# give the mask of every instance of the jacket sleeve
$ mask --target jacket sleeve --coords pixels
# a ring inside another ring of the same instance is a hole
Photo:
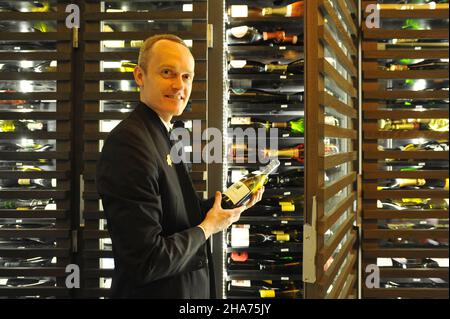
[[[202,267],[201,254],[197,254],[205,242],[203,231],[198,227],[190,228],[166,237],[162,236],[161,218],[163,213],[158,185],[158,168],[155,156],[143,146],[147,141],[137,133],[131,130],[123,130],[110,135],[105,144],[97,169],[97,186],[108,222],[108,228],[113,245],[114,256],[116,265],[138,284],[143,284],[167,277],[195,270]]]

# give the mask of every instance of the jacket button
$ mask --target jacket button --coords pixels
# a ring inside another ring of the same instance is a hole
[[[199,261],[198,262],[198,267],[200,268],[204,266],[204,262],[201,260]]]

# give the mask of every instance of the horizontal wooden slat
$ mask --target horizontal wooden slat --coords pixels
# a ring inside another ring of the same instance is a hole
[[[39,238],[68,238],[70,230],[68,229],[10,229],[0,228],[0,238],[34,238],[38,237]]]
[[[357,193],[353,192],[349,195],[341,202],[335,207],[333,208],[332,212],[326,212],[322,219],[317,223],[317,231],[320,233],[324,233],[335,224],[336,221],[349,209],[353,212],[352,206],[356,198],[356,194]]]
[[[4,12],[0,12],[0,20],[3,21],[40,21],[57,20],[61,21],[66,19],[68,13],[60,12],[10,12],[6,11]]]
[[[380,19],[390,19],[394,18],[399,19],[409,19],[413,17],[416,19],[429,19],[448,18],[449,13],[447,9],[436,9],[432,10],[428,9],[403,10],[396,10],[390,9],[392,10],[386,9],[388,10],[380,10]],[[370,13],[366,12],[364,15],[365,19]]]
[[[367,70],[363,72],[363,78],[366,79],[444,79],[448,78],[448,70],[412,70],[398,71],[376,70]]]
[[[71,59],[71,52],[55,52],[57,51],[49,52],[25,52],[22,51],[18,52],[0,52],[0,60],[11,60],[15,61],[26,60],[49,60],[66,61]]]
[[[370,131],[363,126],[363,132],[364,138],[369,139],[411,139],[416,138],[437,139],[448,139],[448,132],[424,131],[417,130],[405,131]]]
[[[21,93],[15,92],[11,93],[7,92],[9,93],[0,93],[0,98],[3,100],[61,100],[61,101],[65,100],[69,100],[70,96],[70,92],[43,92]]]
[[[449,174],[448,170],[424,170],[422,171],[382,171],[364,172],[363,177],[365,179],[384,179],[405,178],[414,178],[435,179],[439,179],[448,178]]]
[[[325,187],[322,187],[318,193],[318,199],[324,201],[330,198],[336,194],[339,191],[350,185],[354,182],[356,181],[356,172],[350,172],[350,173],[344,176]]]
[[[372,209],[363,209],[363,218],[366,219],[421,219],[436,218],[440,218],[444,219],[449,217],[449,210],[413,210],[409,209],[401,210],[394,210]]]
[[[82,272],[85,277],[88,278],[97,278],[101,277],[105,278],[112,277],[114,272],[114,269],[84,269]]]
[[[404,197],[413,198],[448,198],[448,190],[439,190],[435,189],[431,190],[427,189],[413,190],[388,190],[372,191],[367,185],[363,185],[364,198],[369,199],[378,199],[401,198],[406,198]]]
[[[36,276],[41,277],[45,276],[50,277],[65,277],[68,275],[65,271],[65,267],[40,267],[36,268],[32,267],[0,267],[0,277],[5,277],[28,276]]]
[[[332,51],[337,57],[339,61],[351,75],[353,77],[357,77],[357,71],[356,67],[350,57],[347,56],[344,52],[339,46],[336,41],[330,33],[330,31],[323,26],[319,26],[319,38],[323,39],[328,46],[329,46]]]
[[[401,230],[392,230],[378,229],[374,230],[370,229],[364,229],[363,232],[363,237],[367,239],[378,239],[399,238],[397,237],[406,238],[416,239],[439,238],[448,238],[449,232],[448,230],[425,230],[421,229]]]
[[[357,160],[357,154],[354,150],[353,152],[340,153],[332,155],[326,156],[323,159],[323,166],[325,170],[336,167],[336,166],[340,165]]]
[[[413,118],[416,119],[428,119],[449,118],[449,110],[428,110],[424,111],[404,110],[365,110],[363,115],[364,119],[384,119],[388,118],[392,120],[407,119]]]
[[[2,40],[23,41],[29,40],[30,41],[67,41],[71,40],[71,32],[67,31],[68,32],[63,32],[58,32],[2,32]]]
[[[325,9],[326,12],[331,19],[328,23],[332,22],[336,27],[338,30],[340,37],[343,41],[345,45],[345,46],[352,56],[355,57],[357,53],[356,47],[353,41],[348,32],[346,32],[334,9],[330,4],[328,0],[320,0],[318,5]]]
[[[363,298],[395,298],[399,297],[404,298],[418,298],[416,299],[432,298],[447,299],[449,295],[449,290],[444,288],[371,288],[373,289],[363,288]]]
[[[0,118],[3,120],[19,120],[23,119],[40,120],[69,120],[71,115],[70,113],[56,112],[36,112],[32,111],[34,112],[0,112]]]
[[[69,81],[71,78],[71,74],[68,72],[61,72],[15,72],[14,73],[10,72],[0,72],[0,80],[39,80],[44,81],[42,80],[49,81],[55,80],[62,81]]]
[[[401,59],[405,58],[418,59],[449,59],[449,50],[439,50],[434,50],[363,50],[363,56],[365,60],[370,59]]]
[[[326,124],[323,124],[323,127],[324,137],[346,138],[351,139],[356,139],[359,133],[355,130]]]
[[[337,3],[340,9],[340,13],[342,14],[345,21],[345,24],[349,30],[351,35],[355,37],[357,36],[358,32],[356,27],[355,22],[350,14],[350,13],[345,3],[347,1],[343,0],[336,0]]]
[[[63,160],[65,159],[69,159],[70,155],[70,152],[55,152],[51,151],[45,152],[5,152],[1,151],[0,154],[0,158],[2,158],[2,160],[27,160],[50,159],[59,159]],[[0,135],[0,139],[2,137],[1,133]]]
[[[444,151],[378,151],[372,152],[363,150],[363,158],[366,159],[407,159],[440,160],[438,159],[444,160],[449,159],[449,153]]]
[[[449,39],[448,29],[417,30],[398,30],[378,29],[374,28],[368,29],[363,23],[363,33],[365,39],[425,39]]]
[[[407,269],[387,267],[380,267],[380,277],[391,278],[406,278],[410,277],[417,278],[444,278],[448,280],[449,274],[449,268],[411,268]]]
[[[351,274],[355,269],[356,268],[355,264],[357,260],[357,256],[356,253],[352,253],[348,256],[350,257],[347,261],[343,267],[344,267],[341,272],[338,276],[333,286],[333,288],[330,293],[325,297],[328,299],[334,299],[338,297],[345,283],[349,278]]]
[[[114,20],[157,20],[162,22],[166,20],[172,21],[185,20],[190,20],[199,21],[206,20],[206,16],[205,12],[199,11],[186,12],[180,11],[154,11],[150,12],[90,12],[85,13],[85,19],[90,22],[91,21]]]
[[[10,288],[12,287],[5,288],[1,287],[0,290],[0,295],[3,296],[41,296],[39,297],[52,296],[63,297],[68,298],[70,293],[69,289],[65,287],[40,287],[38,288],[34,287],[30,287]]]
[[[85,32],[84,36],[86,41],[118,40],[134,40],[145,39],[151,36],[155,35],[160,34],[160,30],[150,31],[123,32]],[[202,40],[206,39],[206,23],[199,23],[190,31],[172,31],[171,33],[176,35],[183,39]]]
[[[84,259],[90,259],[95,258],[93,259],[102,258],[113,258],[113,252],[109,250],[99,250],[85,249],[82,251],[82,255]]]
[[[84,92],[83,97],[86,101],[110,100],[117,100],[138,101],[139,99],[139,92]],[[205,91],[199,92],[194,92],[194,90],[191,94],[191,100],[206,100]]]
[[[449,92],[444,90],[430,91],[407,91],[409,90],[401,91],[369,91],[363,89],[363,99],[378,99],[382,100],[391,99],[449,99]]]
[[[333,109],[342,114],[352,118],[356,118],[357,116],[357,111],[353,108],[346,104],[345,104],[339,100],[335,97],[326,92],[321,92],[320,95],[319,99],[319,103],[324,106],[333,108]]]
[[[68,171],[29,171],[25,172],[15,171],[1,171],[0,169],[0,179],[13,179],[26,178],[35,179],[39,178],[48,179],[54,178],[59,179],[65,179],[69,177],[70,172]]]
[[[0,198],[5,199],[18,199],[16,198],[25,199],[31,199],[29,198],[38,199],[46,199],[50,198],[57,199],[66,199],[69,192],[68,190],[30,190],[0,190]]]
[[[333,236],[326,245],[325,245],[318,251],[317,258],[317,263],[320,268],[326,263],[343,239],[345,235],[349,234],[352,228],[353,223],[355,220],[355,215],[349,215],[346,219],[338,228],[335,232]]]
[[[348,255],[356,241],[357,236],[355,232],[352,232],[348,239],[334,259],[330,267],[326,270],[321,278],[317,280],[318,284],[324,287],[329,287],[332,283],[338,271],[344,260]]]
[[[357,91],[352,82],[343,77],[328,61],[324,59],[321,64],[319,61],[319,72],[333,80],[336,84],[338,86],[349,95],[354,99],[357,95]]]
[[[0,212],[0,218],[14,218],[18,219],[39,218],[51,218],[62,219],[66,218],[70,211],[61,209],[53,210],[22,210],[10,209],[4,210],[3,208]]]
[[[71,253],[71,249],[65,248],[34,248],[20,249],[14,248],[8,249],[0,248],[0,256],[9,258],[11,257],[15,258],[16,257],[22,257],[31,258],[39,256],[44,257],[69,257]]]
[[[420,248],[379,248],[377,249],[364,247],[366,246],[363,242],[362,251],[365,258],[392,257],[394,258],[398,257],[407,258],[449,258],[449,252],[447,248],[442,249]]]

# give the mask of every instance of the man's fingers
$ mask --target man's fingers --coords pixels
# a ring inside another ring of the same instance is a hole
[[[217,208],[221,208],[221,204],[222,196],[221,192],[217,191],[216,190],[215,196],[215,200],[213,206]]]

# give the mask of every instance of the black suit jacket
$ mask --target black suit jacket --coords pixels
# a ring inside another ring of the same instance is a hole
[[[212,204],[211,200],[203,202],[199,200],[184,164],[169,163],[167,156],[170,152],[169,135],[157,113],[141,102],[131,114],[112,130],[105,142],[97,169],[97,188],[102,200],[113,248],[115,267],[111,289],[113,298],[213,298],[214,285],[210,273],[212,269],[211,257],[202,229],[197,227]]]

